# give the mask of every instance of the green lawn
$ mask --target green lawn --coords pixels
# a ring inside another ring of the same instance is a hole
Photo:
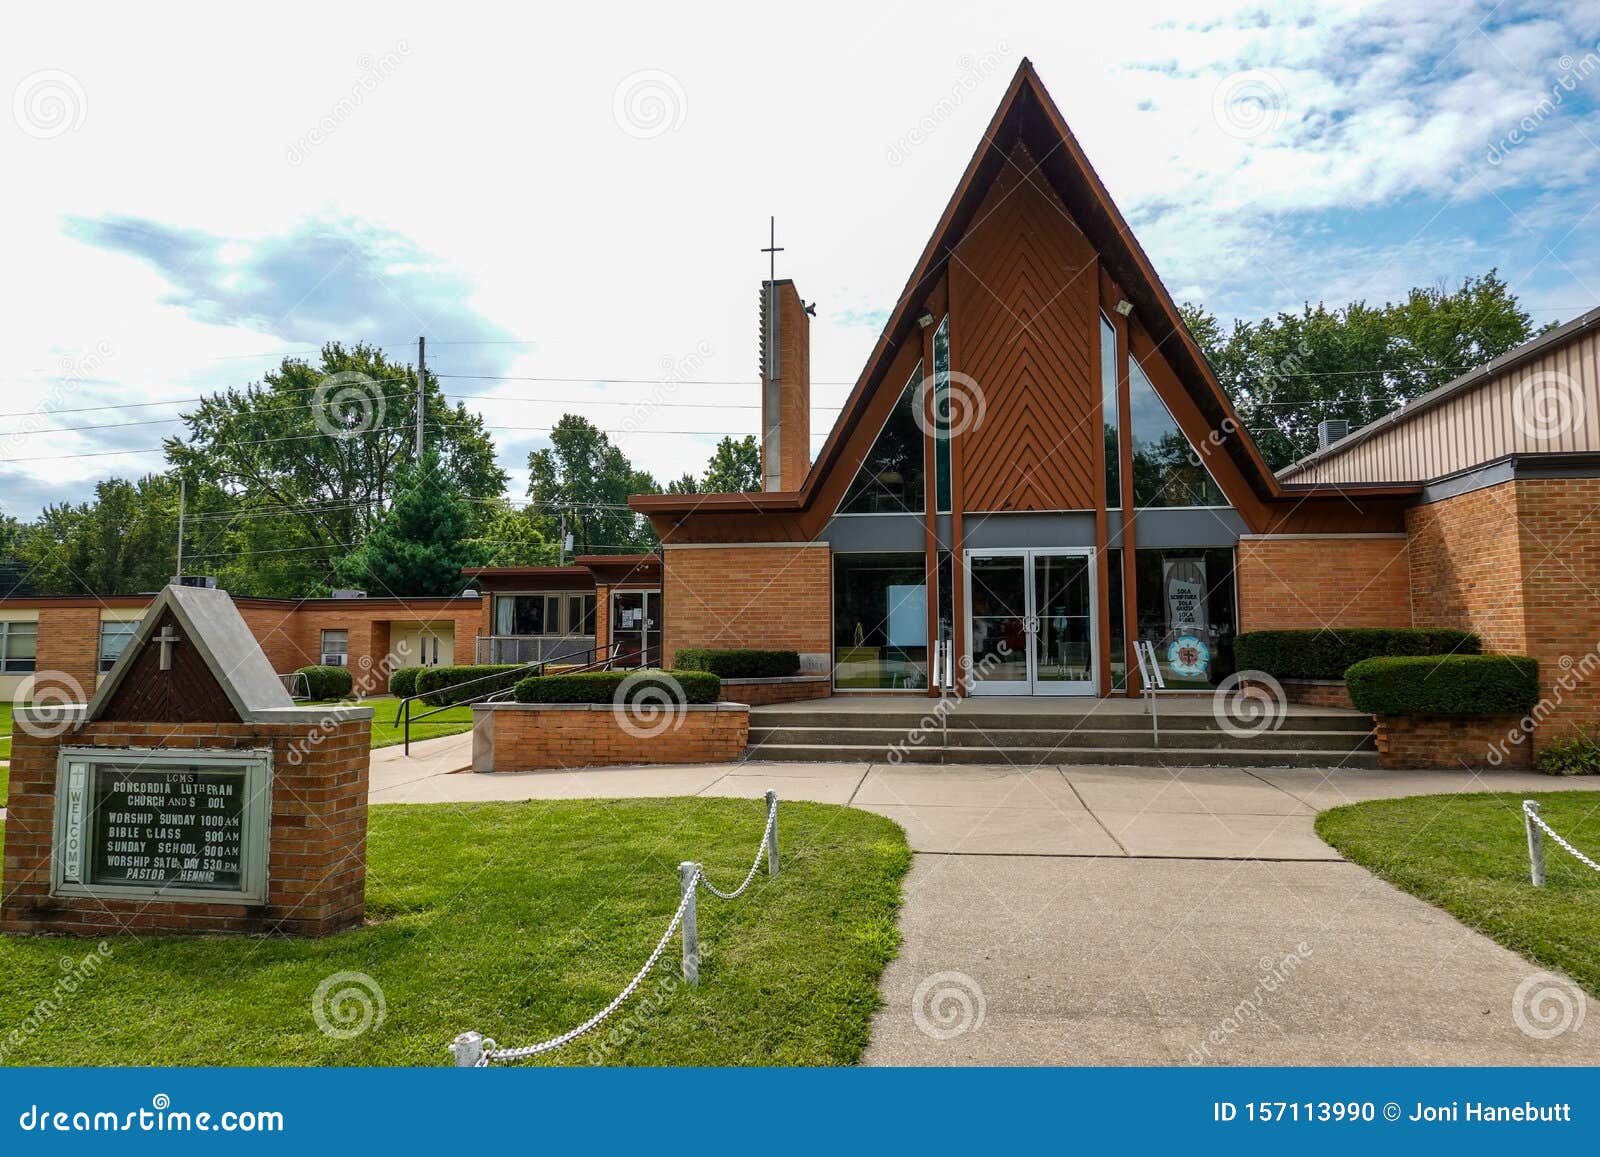
[[[411,729],[411,740],[415,742],[470,731],[472,726],[472,713],[470,705],[445,708],[421,721],[414,718]],[[394,723],[395,701],[377,700],[368,703],[376,709],[372,724],[371,745],[374,749],[399,744],[404,740],[403,726]],[[413,708],[414,716],[422,711],[437,710],[417,704]]]
[[[1401,888],[1440,907],[1514,951],[1572,978],[1593,994],[1600,995],[1600,873],[1584,866],[1546,837],[1547,883],[1542,889],[1529,884],[1528,857],[1520,802],[1525,798],[1538,799],[1546,822],[1591,858],[1600,859],[1600,792],[1567,791],[1522,795],[1508,793],[1428,796],[1367,802],[1335,808],[1316,817],[1317,832],[1344,855]]]
[[[97,973],[19,1041],[13,1034],[55,990],[66,960],[94,952],[94,941],[0,937],[0,1050],[7,1064],[92,1065],[438,1065],[455,1033],[474,1028],[508,1046],[533,1043],[577,1025],[608,1002],[642,964],[677,904],[677,863],[696,857],[724,889],[742,880],[760,836],[765,812],[759,800],[674,799],[381,806],[371,810],[368,927],[321,940],[186,938],[117,940]],[[882,817],[838,806],[785,802],[780,810],[781,875],[760,877],[736,902],[700,896],[701,986],[691,990],[677,981],[679,944],[675,939],[655,972],[605,1026],[543,1060],[555,1064],[849,1065],[861,1055],[878,998],[876,978],[898,948],[896,917],[910,855],[902,830]],[[338,972],[364,972],[381,987],[387,1012],[381,1025],[347,1041],[323,1034],[314,1021],[311,1001],[320,981]]]

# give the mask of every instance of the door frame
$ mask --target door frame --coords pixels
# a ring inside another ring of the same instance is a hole
[[[974,558],[1019,558],[1023,560],[1025,606],[1024,631],[1027,638],[1026,679],[1001,682],[973,680],[968,694],[991,696],[1098,696],[1099,661],[1098,642],[1101,625],[1098,620],[1098,594],[1094,547],[1077,547],[1016,547],[968,548],[963,551],[964,604],[963,611],[968,647],[973,636],[972,609],[972,562]],[[1041,680],[1038,676],[1038,617],[1035,560],[1040,557],[1082,557],[1085,561],[1088,590],[1089,658],[1089,678],[1083,681]]]
[[[660,620],[661,591],[654,587],[625,587],[611,589],[608,613],[608,641],[615,647],[619,634],[638,634],[640,653],[638,665],[642,667],[648,666],[651,655],[650,636],[655,633],[659,640],[658,647],[664,647],[664,625]],[[640,628],[618,628],[618,601],[621,596],[641,596],[641,611],[645,618],[645,625]],[[664,667],[664,656],[656,655],[658,659]]]

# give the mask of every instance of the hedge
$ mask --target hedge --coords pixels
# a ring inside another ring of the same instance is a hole
[[[611,670],[529,677],[516,684],[515,699],[522,703],[560,703],[613,704],[624,683],[628,683],[627,700],[634,703],[642,694],[648,701],[659,701],[663,694],[675,702],[693,704],[709,704],[719,701],[721,690],[721,677],[709,672],[675,669],[633,671]]]
[[[423,695],[426,702],[433,706],[446,706],[511,688],[527,672],[528,664],[496,664],[492,665],[464,665],[423,668],[416,679],[415,693]],[[456,691],[445,690],[461,683],[502,674],[504,678],[480,682]]]
[[[353,688],[353,676],[346,667],[327,665],[311,665],[300,668],[297,673],[304,677],[306,696],[312,700],[340,699],[350,695]]]
[[[675,655],[675,667],[679,670],[712,672],[724,679],[779,678],[798,675],[800,670],[799,652],[784,650],[731,649],[682,649]]]
[[[1533,707],[1539,698],[1537,660],[1527,656],[1494,654],[1486,655],[1413,656],[1371,658],[1352,665],[1345,675],[1352,702],[1357,709],[1375,715],[1448,715],[1485,716],[1521,715]]]
[[[1341,679],[1352,664],[1379,656],[1477,655],[1483,650],[1480,638],[1471,632],[1446,629],[1392,628],[1331,628],[1323,630],[1267,630],[1242,633],[1234,641],[1234,660],[1240,671],[1260,671],[1281,679]]]
[[[418,666],[397,669],[390,674],[389,689],[394,696],[403,698],[416,694],[417,679],[425,668]]]

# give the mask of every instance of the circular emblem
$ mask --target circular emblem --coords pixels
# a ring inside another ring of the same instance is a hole
[[[1174,640],[1168,647],[1167,654],[1168,662],[1174,673],[1183,677],[1199,677],[1205,674],[1210,662],[1210,651],[1205,642],[1194,635],[1183,635]]]

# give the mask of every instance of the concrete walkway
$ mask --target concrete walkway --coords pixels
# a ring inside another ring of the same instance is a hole
[[[1544,991],[1575,1004],[1582,994],[1537,976],[1539,969],[1453,919],[1340,858],[1311,828],[1317,810],[1356,800],[1444,792],[1595,790],[1600,783],[1512,773],[1046,767],[1022,770],[999,767],[773,763],[609,769],[485,776],[440,770],[460,758],[443,745],[416,762],[374,758],[373,803],[681,795],[758,797],[770,786],[782,797],[858,806],[903,825],[918,856],[907,880],[901,955],[888,968],[866,1061],[883,1064],[1600,1064],[1600,1013],[1547,1040],[1523,1031],[1513,1010],[1520,985],[1529,1011]]]

